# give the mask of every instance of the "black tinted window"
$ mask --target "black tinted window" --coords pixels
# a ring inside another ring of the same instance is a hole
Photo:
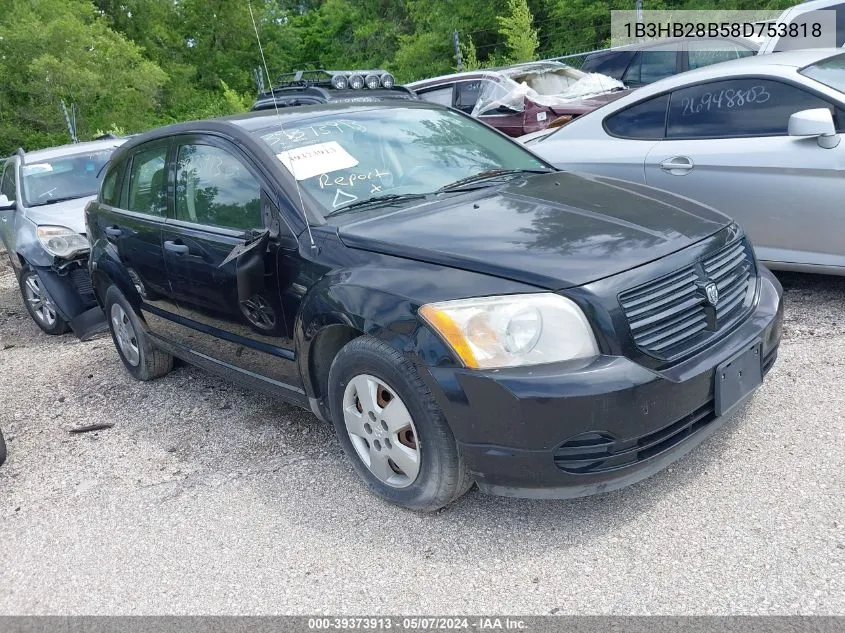
[[[625,138],[650,140],[663,138],[665,129],[667,107],[669,99],[669,95],[662,95],[630,107],[611,116],[605,120],[605,128],[611,135]]]
[[[468,81],[457,83],[457,94],[455,106],[458,109],[467,113],[472,113],[481,92],[482,83],[480,80]]]
[[[667,137],[672,138],[694,138],[787,135],[789,117],[794,113],[805,109],[831,107],[827,102],[799,88],[778,82],[759,79],[738,79],[727,81],[708,83],[672,92],[668,118]]]
[[[224,150],[209,145],[184,145],[179,148],[177,169],[176,206],[176,219],[202,224],[235,229],[256,229],[262,226],[260,207],[260,184],[239,160]]]
[[[624,72],[635,53],[634,51],[623,51],[616,53],[603,55],[599,55],[586,59],[581,69],[587,72],[594,72],[604,74],[621,80]]]
[[[104,178],[100,194],[100,201],[105,204],[113,206],[119,206],[120,191],[117,185],[119,172],[123,171],[117,166],[111,165],[107,171],[105,178]]]
[[[677,70],[677,50],[668,50],[656,47],[638,52],[635,58],[624,75],[624,84],[644,85],[675,74]]]
[[[129,179],[128,194],[128,209],[136,212],[159,216],[165,215],[166,209],[166,162],[167,146],[162,146],[135,153],[132,159]]]

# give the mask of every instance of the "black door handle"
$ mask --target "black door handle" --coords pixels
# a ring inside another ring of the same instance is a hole
[[[122,235],[122,230],[116,226],[112,227],[104,227],[104,231],[106,235],[114,237],[118,237]]]
[[[165,241],[164,246],[165,250],[172,252],[178,255],[183,255],[189,253],[190,248],[186,245],[172,241]]]

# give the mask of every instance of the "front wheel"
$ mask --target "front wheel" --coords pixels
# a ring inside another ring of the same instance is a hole
[[[436,402],[413,364],[388,344],[368,336],[362,336],[348,343],[334,359],[329,375],[329,393],[332,421],[341,445],[356,471],[370,491],[390,502],[414,510],[433,511],[443,507],[464,494],[473,484],[459,453],[455,439]]]
[[[146,381],[166,375],[173,368],[173,357],[154,346],[136,313],[125,297],[115,286],[111,286],[106,293],[104,303],[110,331],[116,348],[121,359],[128,372],[137,380]]]
[[[50,335],[61,335],[66,333],[69,327],[59,314],[52,298],[42,283],[36,271],[28,266],[21,271],[19,279],[20,290],[27,310],[31,317],[41,330]]]

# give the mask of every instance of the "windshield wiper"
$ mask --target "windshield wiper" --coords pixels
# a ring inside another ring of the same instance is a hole
[[[35,204],[30,205],[31,207],[42,206],[73,200],[86,197],[92,194],[87,194],[83,195],[79,195],[60,197],[56,198],[52,198],[43,202],[39,202]]]
[[[381,204],[386,204],[410,200],[426,198],[428,194],[414,193],[407,193],[405,194],[386,194],[362,200],[345,205],[326,214],[324,217],[330,217],[354,209],[358,209],[369,206],[375,206]]]
[[[524,174],[532,174],[551,173],[551,170],[538,168],[536,169],[494,169],[485,171],[456,181],[439,188],[437,192],[461,191],[468,185],[480,184],[505,176]]]

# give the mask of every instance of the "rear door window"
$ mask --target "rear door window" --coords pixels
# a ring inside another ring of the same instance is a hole
[[[616,79],[621,80],[625,71],[635,54],[635,51],[622,51],[603,55],[597,55],[586,60],[582,68],[586,72],[593,72],[607,75]]]
[[[468,114],[471,114],[480,96],[482,88],[482,80],[474,80],[472,81],[466,81],[456,84],[456,88],[455,107],[460,110]]]
[[[709,138],[787,135],[789,116],[804,109],[825,108],[834,109],[828,102],[797,87],[776,81],[751,78],[744,78],[703,84],[679,90],[672,93],[668,116],[667,138]]]
[[[655,46],[651,48],[639,51],[625,73],[622,82],[632,85],[644,85],[677,74],[678,44],[669,45]]]

